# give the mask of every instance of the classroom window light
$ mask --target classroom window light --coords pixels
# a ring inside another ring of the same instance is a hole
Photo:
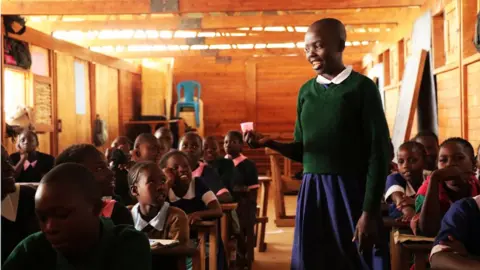
[[[262,49],[266,48],[267,44],[256,44],[255,47],[257,49]]]
[[[267,48],[295,48],[295,43],[269,43],[267,46]]]
[[[216,34],[217,38],[218,37],[222,36],[222,34],[218,32]]]
[[[181,50],[189,50],[190,46],[188,45],[180,45],[179,48]]]
[[[155,45],[153,46],[152,47],[152,51],[166,51],[167,49],[168,48],[164,45]]]
[[[362,40],[361,45],[365,46],[369,44],[369,41],[363,41]]]
[[[392,29],[388,28],[387,27],[386,32],[390,32],[391,30]]]
[[[28,21],[35,22],[40,22],[46,19],[48,17],[44,16],[32,16],[28,18],[30,20]]]
[[[134,31],[132,30],[103,30],[99,32],[98,38],[101,39],[130,39],[134,35]]]
[[[147,37],[145,32],[142,30],[137,30],[134,35],[133,38],[138,39],[145,39]]]
[[[251,29],[248,27],[244,27],[242,28],[237,28],[237,30],[242,31],[248,31]]]
[[[159,33],[159,37],[165,39],[171,39],[173,35],[172,31],[160,31]]]
[[[85,35],[87,39],[91,40],[96,38],[99,34],[99,32],[97,31],[88,31]]]
[[[282,26],[276,26],[274,27],[266,27],[265,26],[264,31],[273,32],[282,32],[286,31],[286,28]]]
[[[359,46],[361,43],[358,41],[353,41],[352,44],[354,46]]]
[[[100,52],[101,51],[101,47],[97,46],[91,46],[89,49],[92,51],[96,52]]]
[[[214,45],[210,45],[209,49],[216,49],[220,50],[231,49],[231,45],[229,44],[218,44]]]
[[[116,46],[115,48],[115,52],[123,52],[125,49],[125,47],[123,46]]]
[[[380,32],[380,28],[368,28],[368,32],[376,33]]]
[[[132,52],[138,52],[151,51],[152,47],[153,46],[145,45],[131,45],[127,47],[127,51]]]
[[[158,38],[159,36],[159,35],[158,31],[154,30],[146,30],[145,33],[147,37],[147,38],[154,39]]]
[[[210,47],[207,45],[192,45],[191,48],[191,50],[206,50]]]
[[[295,30],[292,26],[288,26],[287,28],[288,32],[294,32]]]
[[[350,41],[346,41],[345,44],[345,46],[352,46],[352,43]]]
[[[73,17],[63,16],[62,19],[62,21],[67,22],[78,22],[85,21],[85,19],[80,17]]]
[[[217,33],[213,32],[201,32],[196,36],[201,37],[215,37],[215,34]]]
[[[297,26],[296,28],[295,26],[295,31],[298,32],[306,33],[308,29],[308,27],[304,26]]]
[[[305,43],[303,42],[297,42],[296,45],[297,48],[305,48]]]
[[[353,32],[361,33],[365,33],[368,31],[364,28],[357,28],[353,30],[355,31]]]
[[[234,37],[232,36],[238,37],[243,36],[247,36],[247,33],[230,33],[231,36]]]
[[[186,31],[178,30],[180,31],[176,31],[174,35],[175,38],[192,38],[196,37],[197,33],[193,31]]]
[[[178,45],[168,45],[167,48],[169,51],[178,51],[180,50],[180,46]]]
[[[252,31],[262,31],[263,29],[263,27],[252,27]]]
[[[233,49],[237,49],[237,45],[235,44],[233,44],[232,47]]]
[[[254,44],[237,44],[238,49],[252,49],[254,48]]]

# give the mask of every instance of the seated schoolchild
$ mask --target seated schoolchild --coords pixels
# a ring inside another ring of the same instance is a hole
[[[114,225],[111,220],[99,217],[102,210],[101,192],[92,173],[81,164],[66,163],[56,167],[43,177],[36,192],[35,199],[35,209],[39,220],[41,231],[31,235],[17,245],[4,264],[2,270],[56,269],[60,270],[75,269],[128,269],[151,270],[151,255],[149,242],[146,236],[132,227],[123,225]]]
[[[130,149],[132,144],[128,138],[123,136],[121,136],[116,138],[112,144],[112,148],[107,149],[107,159],[110,169],[113,171],[115,179],[115,189],[114,191],[117,196],[115,199],[120,201],[126,205],[135,204],[132,198],[130,195],[127,177],[128,173],[127,169],[130,165]]]
[[[215,136],[209,136],[204,139],[203,144],[204,154],[203,158],[204,162],[214,168],[220,177],[221,181],[228,190],[233,194],[233,183],[236,182],[235,178],[239,176],[232,160],[223,157],[220,152],[220,147],[218,142]]]
[[[132,196],[136,197],[138,202],[131,210],[134,222],[134,225],[136,229],[146,233],[149,238],[154,239],[168,239],[177,240],[184,245],[189,240],[189,226],[187,216],[184,211],[176,207],[171,206],[166,200],[168,192],[165,175],[156,163],[150,162],[141,162],[136,164],[130,169],[128,179]]]
[[[170,152],[165,155],[160,162],[160,168],[166,173],[167,179],[167,184],[170,189],[168,193],[168,200],[171,205],[180,208],[187,214],[189,224],[194,225],[197,221],[217,219],[222,217],[223,213],[219,202],[215,195],[204,183],[201,178],[193,178],[190,166],[190,159],[185,153],[176,150]],[[217,239],[217,256],[218,260],[217,264],[221,269],[225,262],[223,245],[220,236]],[[196,231],[190,230],[190,238],[196,241],[197,235]]]
[[[232,160],[240,175],[240,181],[233,184],[235,185],[234,190],[242,189],[238,187],[244,187],[247,192],[235,192],[234,194],[236,201],[238,201],[237,213],[240,221],[240,231],[238,245],[239,264],[251,270],[251,265],[253,261],[254,231],[254,227],[256,222],[257,192],[259,187],[258,174],[255,163],[242,154],[243,146],[243,137],[241,133],[236,131],[229,131],[224,139],[224,149],[226,153],[226,157]]]
[[[10,158],[14,165],[16,174],[16,182],[22,183],[27,182],[31,182],[38,183],[45,174],[53,168],[54,164],[54,156],[37,151],[39,144],[38,136],[33,130],[24,130],[18,137],[17,147],[18,151],[10,156]]]
[[[2,197],[1,222],[1,258],[2,264],[17,244],[29,235],[40,230],[35,214],[35,204],[34,200],[35,194],[35,189],[31,187],[22,185],[15,184],[14,170],[5,147],[1,146],[1,193]]]
[[[214,168],[205,163],[201,162],[200,160],[203,156],[203,146],[201,137],[196,133],[192,132],[188,132],[180,139],[179,146],[179,150],[185,153],[189,157],[190,165],[192,169],[192,173],[193,177],[201,177],[202,179],[209,189],[213,191],[220,202],[224,203],[234,201],[229,191],[226,187],[217,173]]]
[[[423,235],[433,237],[437,234],[440,227],[440,223],[443,216],[447,211],[452,203],[466,197],[472,197],[480,194],[480,185],[479,181],[474,174],[474,152],[473,148],[469,142],[461,138],[450,138],[443,142],[440,147],[438,161],[438,170],[434,171],[430,177],[426,180],[418,190],[415,204],[417,215],[412,219],[411,226],[414,233]]]
[[[136,137],[134,144],[134,148],[131,153],[131,157],[133,161],[137,162],[148,161],[158,163],[161,158],[160,146],[159,142],[152,134],[148,133],[143,133]]]
[[[431,252],[430,258],[432,269],[470,270],[476,269],[480,269],[480,195],[473,198],[465,198],[453,203],[443,218],[441,225],[440,231],[436,238],[434,246]]]
[[[434,132],[428,131],[420,131],[414,138],[415,141],[420,143],[424,146],[427,153],[426,171],[427,170],[431,172],[432,172],[437,169],[437,161],[439,150],[439,141],[437,136]]]
[[[105,155],[109,164],[112,162],[112,159],[113,153],[116,149],[117,150],[121,151],[124,155],[128,157],[131,149],[132,144],[128,137],[124,136],[119,136],[112,142],[111,147],[107,149]]]
[[[133,225],[132,217],[130,212],[122,203],[118,202],[118,199],[112,199],[116,194],[114,193],[115,183],[113,172],[108,168],[105,156],[91,144],[78,144],[77,145],[73,145],[64,150],[56,159],[56,166],[65,163],[77,163],[83,165],[93,173],[102,193],[103,199],[103,208],[101,212],[102,217],[111,218],[115,225],[124,224]]]
[[[166,140],[169,144],[170,151],[172,150],[176,150],[174,147],[174,137],[172,131],[166,127],[162,127],[158,129],[157,129],[154,135],[158,140]]]
[[[399,172],[392,174],[387,177],[385,196],[385,200],[391,204],[389,208],[389,216],[393,218],[402,218],[403,221],[408,222],[412,219],[415,214],[415,196],[418,189],[422,184],[424,180],[424,176],[423,169],[425,164],[426,152],[423,145],[414,141],[410,141],[400,145],[398,152],[398,166]]]

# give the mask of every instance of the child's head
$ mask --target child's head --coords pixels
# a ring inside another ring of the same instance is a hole
[[[204,158],[205,161],[208,162],[214,161],[216,159],[220,156],[220,149],[219,144],[215,136],[208,136],[203,140]]]
[[[149,133],[141,133],[136,139],[134,145],[133,155],[135,155],[138,161],[145,161],[158,162],[161,157],[160,154],[160,147],[157,138],[153,135]]]
[[[161,138],[159,140],[158,138],[159,146],[159,159],[161,159],[161,157],[171,150],[171,147],[170,142],[165,139]]]
[[[328,74],[336,70],[341,66],[343,67],[342,54],[345,48],[346,34],[345,26],[339,20],[331,18],[326,18],[315,22],[309,27],[305,37],[305,51],[307,60],[312,64],[312,68],[319,74]]]
[[[426,169],[430,170],[434,170],[436,167],[437,160],[439,149],[439,143],[438,138],[436,134],[430,131],[421,131],[414,137],[414,141],[415,141],[424,145],[427,155],[426,165]]]
[[[157,129],[154,136],[158,139],[162,139],[166,140],[169,144],[169,148],[173,147],[174,140],[172,131],[166,127],[162,127],[158,129]]]
[[[99,186],[103,196],[110,196],[114,195],[115,184],[115,180],[113,172],[108,168],[107,162],[105,156],[91,144],[76,144],[78,145],[73,145],[64,150],[61,154],[59,154],[55,161],[56,166],[65,163],[75,163],[80,164],[84,166],[90,170],[94,175],[96,181]]]
[[[446,140],[440,145],[438,161],[438,168],[441,169],[450,166],[457,166],[464,172],[473,172],[475,163],[474,150],[471,144],[466,140],[462,138],[454,137]]]
[[[18,137],[18,141],[17,146],[18,150],[22,151],[23,152],[30,153],[36,151],[39,145],[39,142],[37,134],[33,131],[28,129],[21,132]]]
[[[15,192],[16,190],[15,186],[14,169],[13,167],[7,151],[6,150],[2,144],[1,149],[1,190],[2,200],[9,194]]]
[[[187,132],[181,139],[179,145],[179,150],[185,153],[188,157],[190,161],[190,165],[192,168],[196,168],[198,163],[202,157],[203,153],[203,151],[202,138],[197,133],[193,132]]]
[[[398,159],[397,157],[399,171],[403,178],[409,181],[418,181],[421,183],[423,179],[423,172],[425,164],[426,154],[425,149],[423,145],[417,142],[413,141],[409,141],[404,143],[399,147],[398,154]]]
[[[112,148],[114,148],[119,149],[123,151],[125,155],[129,155],[131,148],[132,144],[128,137],[124,136],[118,136],[112,143]]]
[[[89,251],[98,240],[100,227],[99,215],[102,207],[101,192],[90,170],[82,165],[73,163],[64,163],[54,168],[43,177],[37,189],[35,197],[35,208],[41,230],[45,235],[46,239],[51,243],[52,247],[68,258],[73,256],[77,257]]]
[[[190,165],[190,159],[185,153],[180,151],[175,150],[169,152],[163,156],[160,162],[160,167],[162,170],[166,168],[172,169],[175,174],[175,182],[173,186],[181,186],[185,187],[189,185],[192,179],[192,171]]]
[[[132,196],[136,197],[137,201],[142,205],[148,205],[156,207],[160,207],[164,204],[167,194],[166,176],[165,175],[157,164],[152,162],[138,162],[129,171],[128,178],[128,182]]]
[[[243,145],[243,137],[241,133],[237,131],[229,131],[225,137],[224,140],[224,149],[226,153],[227,154],[235,158],[236,157],[242,153]]]

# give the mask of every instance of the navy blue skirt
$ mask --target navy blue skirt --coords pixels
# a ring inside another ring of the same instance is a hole
[[[321,270],[325,269],[348,270],[380,270],[389,268],[388,245],[378,245],[378,249],[370,251],[364,251],[362,255],[358,252],[357,243],[352,242],[356,224],[362,213],[363,202],[365,193],[365,180],[354,177],[331,175],[311,174],[305,173],[298,197],[297,205],[294,242],[292,253],[291,270]],[[379,217],[379,231],[383,227]]]

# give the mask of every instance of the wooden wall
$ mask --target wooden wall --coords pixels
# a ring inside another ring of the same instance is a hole
[[[100,118],[102,120],[106,122],[108,131],[108,139],[104,146],[100,147],[100,149],[105,150],[116,137],[120,135],[119,111],[118,86],[118,70],[97,64],[95,66],[95,92],[96,104],[95,102],[96,113]]]
[[[126,122],[136,119],[140,115],[141,103],[142,88],[141,83],[141,75],[122,70],[119,70],[119,113],[120,123],[124,123],[119,126],[119,134],[126,134],[127,127],[125,125]]]

